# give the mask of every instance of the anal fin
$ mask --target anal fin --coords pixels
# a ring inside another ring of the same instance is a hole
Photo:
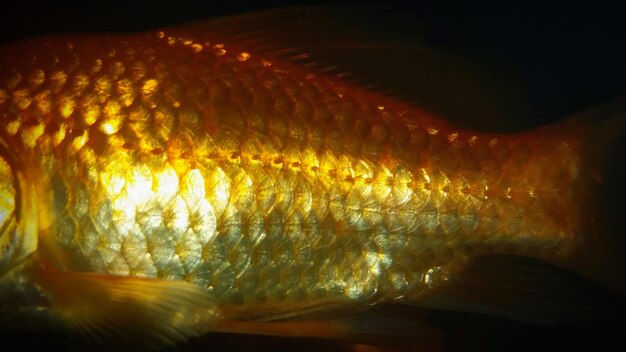
[[[620,318],[623,312],[616,312],[615,307],[620,307],[620,299],[608,290],[591,283],[579,276],[545,262],[536,259],[504,255],[489,255],[474,257],[463,270],[432,290],[427,292],[410,303],[424,308],[475,313],[543,325],[551,325],[564,323],[601,321]]]
[[[343,308],[328,310],[321,310],[305,315],[276,320],[221,320],[214,325],[217,332],[292,338],[304,338],[327,339],[373,346],[396,347],[415,347],[426,348],[435,347],[441,345],[442,337],[441,332],[426,322],[425,311],[415,307],[408,307],[396,304],[379,304],[379,305],[357,308]]]

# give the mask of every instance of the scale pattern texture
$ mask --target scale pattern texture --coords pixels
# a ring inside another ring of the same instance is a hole
[[[0,128],[19,148],[16,154],[27,156],[25,167],[37,175],[43,208],[47,209],[51,241],[65,257],[65,269],[187,281],[204,287],[223,302],[243,307],[287,303],[307,305],[325,301],[388,299],[414,295],[432,286],[470,254],[549,250],[572,237],[572,226],[564,216],[571,205],[567,191],[576,178],[577,158],[569,145],[547,138],[526,138],[522,135],[500,136],[459,130],[421,110],[342,82],[336,78],[305,71],[293,63],[278,63],[220,42],[179,38],[160,31],[146,35],[39,40],[35,44],[49,46],[44,55],[14,54],[3,62],[0,90]]]

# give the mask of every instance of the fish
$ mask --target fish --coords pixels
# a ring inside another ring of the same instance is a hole
[[[308,54],[264,46],[257,37],[242,37],[224,24],[249,33],[251,17],[244,17],[132,35],[47,37],[2,47],[1,123],[2,255],[3,294],[10,296],[3,309],[19,308],[17,313],[47,314],[72,328],[95,338],[119,337],[157,347],[213,331],[336,338],[350,333],[351,326],[315,321],[330,310],[352,309],[393,302],[414,305],[438,304],[450,281],[462,275],[472,257],[491,254],[514,254],[539,258],[576,271],[617,289],[624,281],[600,275],[616,272],[615,259],[605,245],[614,240],[592,230],[611,225],[598,199],[607,173],[601,157],[621,139],[620,101],[587,113],[607,117],[607,122],[594,124],[581,115],[542,129],[513,134],[496,134],[459,128],[430,111],[352,82],[328,67],[313,68]],[[281,18],[311,16],[306,10],[270,12]]]

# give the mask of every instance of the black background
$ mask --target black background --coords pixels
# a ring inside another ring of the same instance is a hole
[[[449,51],[463,57],[477,58],[486,62],[493,62],[508,68],[524,79],[519,84],[542,119],[557,119],[619,95],[626,91],[626,48],[624,44],[626,29],[622,6],[600,1],[579,3],[575,2],[552,2],[513,4],[507,2],[421,1],[279,1],[273,0],[260,2],[238,0],[219,3],[208,1],[188,1],[174,2],[161,0],[141,2],[114,0],[110,1],[71,1],[40,4],[24,1],[14,1],[3,6],[0,16],[0,39],[4,42],[30,36],[52,33],[91,32],[129,32],[281,6],[344,4],[357,6],[370,5],[383,5],[399,11],[413,14],[425,25],[427,41],[431,46]]]
[[[412,13],[425,25],[427,43],[433,47],[488,64],[493,63],[510,70],[516,78],[516,83],[534,113],[532,117],[539,124],[554,121],[626,93],[626,27],[622,7],[599,2],[567,2],[515,5],[504,2],[484,2],[416,1],[409,4],[398,1],[368,2],[368,4],[383,4],[399,11]],[[309,1],[268,1],[261,3],[249,1],[230,1],[226,4],[215,4],[208,1],[177,2],[160,0],[142,3],[115,0],[106,2],[83,1],[41,4],[14,1],[2,7],[0,17],[0,42],[6,42],[43,34],[82,32],[128,32],[280,6],[329,4],[333,2]],[[552,350],[564,348],[599,348],[607,343],[614,349],[624,345],[625,320],[590,324],[571,324],[547,327],[476,315],[448,312],[434,312],[432,322],[446,334],[443,350]],[[178,350],[255,350],[259,351],[324,350],[350,350],[352,346],[340,343],[311,340],[253,337],[213,334],[179,347]],[[25,333],[1,331],[2,344],[11,344],[20,349],[67,347],[65,339],[49,333]],[[359,6],[364,2],[340,2]],[[603,293],[588,299],[604,299]],[[583,282],[589,286],[593,290],[594,284]]]

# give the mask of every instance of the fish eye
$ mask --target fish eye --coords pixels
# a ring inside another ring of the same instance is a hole
[[[17,235],[16,192],[15,182],[13,170],[7,160],[0,153],[0,277],[4,270],[11,260],[12,256],[12,252],[16,249],[17,243]]]

